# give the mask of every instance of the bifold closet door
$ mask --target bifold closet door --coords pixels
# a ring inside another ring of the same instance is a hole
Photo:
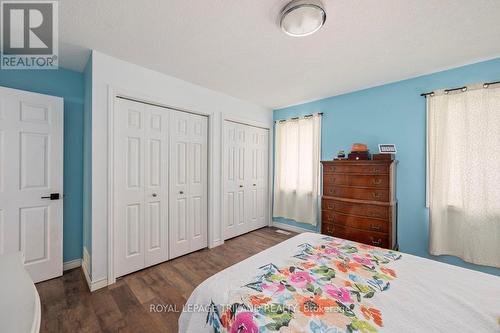
[[[121,276],[161,262],[168,259],[167,235],[168,225],[168,144],[169,112],[165,109],[137,102],[116,98],[115,103],[114,187],[115,261],[115,276]]]
[[[224,189],[223,204],[224,210],[223,220],[224,218],[224,239],[232,238],[249,230],[246,217],[246,198],[247,194],[245,189],[247,168],[247,135],[245,126],[234,122],[224,121],[224,148],[223,159]]]
[[[208,124],[207,117],[181,112],[172,112],[171,117],[170,166],[170,225],[169,230],[170,258],[174,258],[203,248],[207,246],[208,213],[207,201],[208,197],[207,186],[207,144]]]
[[[250,190],[250,194],[248,198],[250,204],[248,205],[249,229],[252,230],[266,226],[268,223],[268,200],[269,196],[268,189],[268,185],[269,181],[268,176],[268,156],[269,130],[255,127],[248,126],[249,140],[249,147],[250,165],[247,186]]]
[[[224,121],[223,183],[223,208],[224,230],[224,239],[231,238],[267,225],[268,221],[268,158],[269,130],[228,121]]]

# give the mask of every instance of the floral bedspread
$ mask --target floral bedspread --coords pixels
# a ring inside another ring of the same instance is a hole
[[[254,333],[271,331],[288,332],[356,332],[367,333],[376,332],[384,326],[382,311],[371,304],[371,300],[379,294],[389,290],[391,282],[397,279],[397,273],[387,265],[401,258],[401,253],[330,237],[323,237],[313,244],[306,243],[299,245],[296,254],[292,256],[287,264],[279,267],[271,263],[259,268],[260,274],[247,284],[231,292],[228,304],[216,304],[212,302],[207,318],[207,324],[217,332],[246,333]]]

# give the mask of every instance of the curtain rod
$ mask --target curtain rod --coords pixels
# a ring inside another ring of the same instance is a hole
[[[460,91],[459,90],[464,92],[467,91],[468,88],[466,86],[462,86],[457,88],[447,89],[444,90],[444,93],[447,94],[450,92],[456,91]],[[500,82],[500,81],[495,81],[493,82],[487,82],[483,84],[483,88],[487,88],[491,85],[499,84]],[[429,92],[428,92],[420,94],[420,96],[427,97],[427,96],[431,96],[431,97],[435,95],[435,92],[433,91]]]
[[[301,117],[294,117],[287,119],[277,120],[274,122],[284,122],[288,120],[297,120]],[[303,118],[308,118],[313,116],[315,114],[310,114],[308,115],[304,115]],[[321,116],[323,115],[323,112],[319,112],[321,113],[315,113]]]

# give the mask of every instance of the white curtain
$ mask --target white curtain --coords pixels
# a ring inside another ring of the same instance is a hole
[[[321,115],[316,114],[310,117],[289,120],[282,122],[277,122],[275,128],[275,167],[273,216],[291,219],[299,222],[317,225],[318,208],[321,132]]]
[[[491,266],[500,267],[500,88],[488,88],[474,87],[465,92],[438,93],[433,97],[429,97],[427,102],[428,136],[428,200],[430,212],[430,253],[436,255],[447,254],[457,256],[468,262]]]

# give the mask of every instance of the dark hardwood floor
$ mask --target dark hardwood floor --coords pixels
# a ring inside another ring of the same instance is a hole
[[[178,328],[177,323],[180,313],[174,312],[150,313],[150,304],[169,304],[180,310],[196,286],[212,275],[244,259],[295,235],[284,235],[276,232],[276,228],[263,228],[229,240],[219,247],[201,250],[126,276],[118,280],[116,284],[90,293],[80,268],[68,271],[61,277],[37,284],[42,306],[41,332],[177,332]]]

